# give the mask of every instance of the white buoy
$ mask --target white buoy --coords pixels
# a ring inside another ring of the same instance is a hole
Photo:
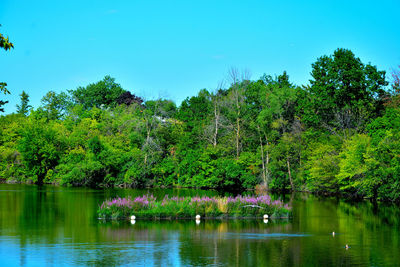
[[[347,243],[345,246],[346,251],[347,250],[349,249],[349,245]]]
[[[136,219],[135,215],[133,215],[129,218],[132,220],[135,220]]]
[[[199,225],[201,221],[198,219],[195,220],[197,226],[198,225]]]
[[[133,226],[134,225],[136,221],[133,219],[134,220],[130,220],[130,222]]]
[[[332,232],[332,236],[334,237],[335,236],[335,232]]]
[[[263,217],[264,219],[268,219],[269,217],[266,213]]]
[[[200,220],[201,216],[200,215],[196,215],[195,219],[196,217],[196,220]]]
[[[266,225],[268,223],[268,219],[264,219],[263,221]]]

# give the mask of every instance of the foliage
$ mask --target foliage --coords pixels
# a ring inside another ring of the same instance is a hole
[[[372,121],[368,126],[371,138],[371,147],[368,153],[368,179],[371,185],[369,191],[369,196],[385,200],[396,201],[400,200],[400,175],[399,177],[400,163],[399,159],[400,151],[400,110],[389,107],[383,116]]]
[[[9,92],[6,87],[7,85],[7,83],[1,82],[0,83],[0,92],[4,92],[5,94],[9,94]],[[1,107],[9,102],[7,101],[6,101],[0,100],[0,112],[4,112],[4,108]]]
[[[342,152],[339,155],[340,159],[339,166],[339,171],[336,177],[341,191],[357,196],[362,196],[371,197],[376,185],[373,184],[377,179],[371,180],[368,171],[372,159],[369,153],[371,149],[370,144],[370,137],[364,134],[355,135],[344,143]]]
[[[125,91],[119,84],[115,82],[115,79],[109,76],[105,76],[103,80],[99,81],[100,82],[90,84],[85,87],[79,87],[75,90],[70,90],[69,92],[72,96],[74,100],[77,104],[81,104],[87,109],[94,107],[100,108],[101,106],[108,107],[112,107],[117,104],[117,100]]]
[[[310,95],[305,99],[306,103],[303,102],[306,114],[305,119],[312,125],[331,125],[336,127],[349,128],[354,128],[359,127],[359,119],[362,119],[363,112],[372,112],[372,114],[367,114],[367,118],[372,116],[381,108],[379,100],[385,95],[384,87],[388,84],[385,78],[385,71],[378,71],[376,67],[369,64],[363,64],[350,50],[344,49],[337,49],[332,56],[321,56],[316,62],[312,64],[312,79],[310,80],[311,86],[306,88]],[[348,114],[354,117],[350,120],[341,118]]]
[[[337,149],[331,144],[315,143],[312,148],[306,166],[308,177],[307,181],[308,187],[311,191],[321,192],[336,193],[338,192],[338,186],[336,176],[339,170],[339,157]]]
[[[14,48],[14,47],[13,43],[10,42],[8,37],[6,37],[2,34],[0,32],[0,48],[2,48],[7,51],[8,50],[12,48]],[[1,27],[1,23],[0,25]]]
[[[8,37],[6,37],[2,34],[0,32],[0,48],[1,48],[7,51],[14,47],[13,43],[10,42]],[[7,94],[11,93],[7,90],[7,83],[3,82],[0,82],[0,92],[4,92],[2,93]],[[0,100],[0,112],[4,112],[4,108],[2,108],[3,105],[8,103],[8,101],[6,101]],[[1,23],[0,26],[1,28]]]
[[[23,92],[20,94],[21,99],[21,103],[20,105],[16,105],[17,109],[17,113],[22,115],[25,116],[28,114],[30,108],[32,108],[32,106],[28,104],[29,102],[29,96],[25,91],[21,91]]]
[[[58,164],[60,158],[63,153],[64,145],[62,138],[57,132],[56,125],[46,125],[41,121],[31,121],[21,130],[21,138],[17,145],[18,150],[22,156],[22,160],[27,169],[29,175],[29,179],[36,183],[41,184],[43,183],[48,171],[53,170]]]
[[[372,152],[369,168],[370,174],[369,180],[372,181],[372,196],[375,196],[379,199],[393,201],[398,201],[400,198],[400,157],[399,159],[400,151],[400,136],[398,131],[387,131],[385,136],[377,145]]]
[[[42,106],[38,111],[41,113],[43,117],[48,119],[51,120],[55,120],[62,119],[67,111],[68,108],[71,104],[69,97],[66,93],[62,92],[58,94],[53,91],[49,91],[41,100]]]
[[[17,113],[0,117],[0,179],[25,182],[54,183],[71,186],[110,187],[114,186],[133,187],[189,187],[234,190],[251,189],[258,185],[267,189],[280,191],[299,190],[394,201],[400,201],[399,163],[400,145],[400,110],[395,100],[398,94],[395,79],[392,92],[383,90],[387,84],[384,72],[369,64],[364,64],[350,50],[338,49],[330,56],[322,56],[313,64],[311,84],[301,87],[292,84],[286,71],[276,77],[265,75],[253,82],[233,69],[230,73],[231,83],[227,88],[218,87],[214,92],[203,89],[195,96],[187,98],[177,107],[173,101],[166,99],[145,100],[123,89],[113,78],[106,76],[103,80],[65,92],[56,93],[50,90],[43,98],[41,107],[28,111],[28,95],[23,92]]]
[[[119,105],[124,104],[128,106],[134,103],[141,105],[144,102],[143,99],[135,95],[128,91],[124,91],[116,100],[117,104]]]

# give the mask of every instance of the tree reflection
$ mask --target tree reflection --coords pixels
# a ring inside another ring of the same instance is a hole
[[[267,224],[260,220],[201,220],[199,225],[193,220],[171,220],[148,221],[138,220],[133,226],[129,221],[113,222],[101,222],[96,217],[96,211],[103,200],[110,197],[143,195],[145,190],[96,190],[80,188],[40,187],[25,185],[0,185],[0,258],[6,257],[13,260],[14,265],[29,265],[33,261],[39,265],[55,265],[60,263],[66,265],[177,265],[265,266],[281,266],[394,265],[400,261],[399,251],[400,247],[399,236],[400,210],[397,206],[385,205],[367,202],[348,202],[333,198],[323,198],[302,194],[291,196],[274,196],[290,203],[293,207],[293,218],[286,220],[269,220]],[[164,194],[184,196],[200,194],[195,191],[157,191],[146,190],[160,197]],[[345,244],[349,244],[350,248],[346,251]]]

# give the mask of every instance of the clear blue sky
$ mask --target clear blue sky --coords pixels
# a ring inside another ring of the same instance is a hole
[[[188,96],[194,96],[201,88],[214,89],[225,78],[229,67],[250,70],[252,79],[257,79],[264,73],[274,75],[286,70],[294,83],[299,85],[308,83],[312,64],[319,56],[332,54],[338,47],[351,49],[364,63],[370,62],[381,70],[389,71],[400,64],[400,0],[362,1],[341,0],[329,1],[234,1],[205,0],[167,1],[99,1],[39,1],[0,0],[0,32],[9,36],[16,46],[12,51],[0,51],[0,81],[8,82],[12,96],[0,95],[0,99],[11,101],[5,107],[6,114],[15,111],[15,105],[19,103],[19,95],[24,89],[30,96],[32,105],[37,108],[44,94],[50,90],[58,92],[76,88],[100,80],[106,75],[111,75],[126,89],[147,99],[162,97],[172,99],[178,104]]]

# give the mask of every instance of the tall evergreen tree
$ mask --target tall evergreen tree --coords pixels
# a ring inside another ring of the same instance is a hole
[[[33,107],[30,105],[29,104],[29,96],[24,90],[20,95],[21,99],[21,103],[20,105],[16,105],[17,109],[17,113],[26,116],[28,114],[29,110],[29,108]]]

